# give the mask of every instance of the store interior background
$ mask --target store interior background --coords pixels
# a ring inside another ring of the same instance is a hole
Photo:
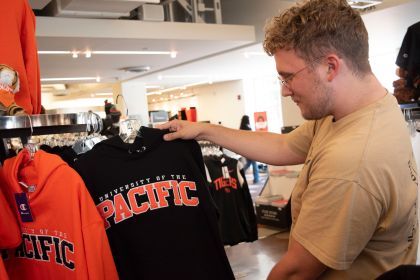
[[[123,0],[29,0],[37,17],[36,35],[39,51],[69,51],[69,54],[39,54],[42,85],[42,103],[48,113],[69,113],[93,111],[104,117],[104,99],[115,103],[119,94],[125,97],[119,100],[117,106],[122,113],[139,117],[143,125],[149,124],[148,110],[165,110],[172,116],[184,107],[197,107],[197,121],[208,121],[238,129],[241,116],[245,114],[250,115],[253,126],[253,112],[267,111],[268,131],[280,132],[281,127],[299,125],[303,120],[296,105],[288,98],[281,97],[273,59],[264,53],[261,44],[264,34],[263,29],[266,19],[296,2],[287,0],[200,0],[208,8],[218,2],[220,6],[222,24],[216,24],[213,12],[206,12],[202,18],[210,23],[184,22],[169,22],[166,15],[162,18],[144,13],[142,21],[137,18],[124,19],[129,11],[144,5],[161,5],[168,1],[153,0],[131,1]],[[383,0],[381,4],[361,13],[369,33],[370,47],[370,60],[374,73],[389,92],[393,92],[392,82],[397,79],[395,62],[404,34],[409,26],[419,21],[420,0]],[[142,50],[176,52],[175,59],[167,54],[161,55],[117,54],[111,55],[95,54],[95,51],[138,51]],[[420,161],[420,141],[418,133],[413,141],[416,157]],[[130,67],[139,68],[137,73],[123,70]],[[71,78],[85,78],[86,80],[70,81]],[[91,57],[86,59],[86,51],[91,51]],[[73,59],[73,52],[77,52],[78,57]],[[61,5],[62,9],[56,9],[56,5]]]
[[[157,20],[117,19],[135,6],[147,5],[159,5],[169,1],[149,0],[29,0],[37,16],[36,32],[39,51],[67,51],[67,54],[39,54],[42,86],[42,103],[48,113],[69,113],[93,111],[104,117],[104,99],[116,104],[118,94],[124,99],[119,98],[117,106],[122,113],[137,116],[143,125],[149,125],[148,112],[152,110],[166,110],[172,116],[182,108],[196,107],[198,120],[222,125],[238,129],[241,116],[245,114],[250,115],[253,126],[253,112],[267,112],[268,130],[274,132],[281,132],[281,127],[300,125],[303,120],[297,107],[290,99],[281,97],[273,58],[267,56],[263,51],[261,43],[264,35],[263,28],[266,19],[293,5],[296,1],[284,0],[203,0],[198,2],[210,7],[216,2],[220,3],[222,24],[161,21]],[[392,82],[397,79],[395,61],[407,28],[420,20],[420,0],[383,0],[381,4],[361,14],[369,32],[370,52],[370,61],[374,73],[389,92],[393,92]],[[158,55],[126,54],[96,54],[95,51],[165,51],[169,53]],[[420,164],[420,137],[418,132],[412,139],[417,161]],[[58,3],[68,8],[53,16],[49,8]],[[136,72],[125,71],[131,67],[138,68]],[[86,52],[90,53],[92,57],[86,58]],[[71,77],[81,79],[70,81]]]

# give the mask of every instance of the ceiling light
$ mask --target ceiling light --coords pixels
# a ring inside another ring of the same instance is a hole
[[[92,56],[92,52],[88,50],[86,51],[85,52],[85,56],[86,58],[90,58]]]
[[[96,82],[100,82],[101,80],[102,79],[98,76],[97,78],[96,76]]]
[[[113,96],[113,93],[95,93],[96,96]]]
[[[177,57],[177,52],[175,51],[97,51],[87,50],[89,51],[85,51],[86,58],[87,56],[88,58],[88,53],[97,55],[168,55],[173,58]],[[82,52],[80,51],[75,50],[73,51],[38,51],[38,54],[72,54],[74,58],[78,58],[78,53]]]
[[[38,51],[38,54],[70,54],[73,52],[69,51]]]
[[[167,51],[92,51],[92,54],[111,55],[172,55],[173,52]]]
[[[365,9],[369,8],[373,6],[375,6],[382,3],[382,1],[364,0],[357,1],[357,0],[355,1],[348,1],[349,4],[352,8],[357,9]]]
[[[68,77],[66,78],[40,78],[41,82],[59,81],[83,81],[96,80],[99,78],[97,77]]]

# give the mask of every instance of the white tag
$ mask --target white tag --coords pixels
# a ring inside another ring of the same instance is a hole
[[[228,168],[227,166],[222,166],[222,171],[224,180],[225,179],[229,179],[230,177],[229,173]]]

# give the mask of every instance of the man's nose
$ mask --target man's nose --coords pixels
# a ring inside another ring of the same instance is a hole
[[[292,95],[293,93],[287,85],[282,85],[280,91],[281,89],[281,94],[283,97],[287,97]]]

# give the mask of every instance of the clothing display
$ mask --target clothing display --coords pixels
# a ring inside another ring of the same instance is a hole
[[[57,156],[49,154],[43,151],[37,151],[33,156],[27,149],[23,149],[16,157],[6,160],[4,164],[4,172],[6,185],[4,189],[7,200],[11,204],[18,218],[23,240],[21,245],[15,250],[10,250],[4,255],[6,268],[10,279],[108,279],[113,280],[118,278],[105,231],[103,221],[96,208],[80,176]]]
[[[141,127],[140,131],[133,144],[125,143],[118,135],[98,144],[90,151],[82,155],[75,163],[75,168],[83,178],[93,199],[105,221],[108,237],[119,275],[121,279],[234,279],[218,230],[216,209],[210,195],[205,177],[204,165],[200,149],[196,141],[179,140],[168,142],[163,140],[164,131],[145,127]]]
[[[400,67],[407,70],[412,77],[414,73],[420,74],[420,22],[418,22],[408,27],[408,28],[404,38],[397,57],[396,64]]]
[[[27,0],[15,0],[11,1],[7,1],[7,6],[4,2],[0,6],[0,10],[2,27],[0,30],[0,63],[9,66],[18,72],[20,90],[16,92],[14,98],[16,104],[23,108],[27,114],[39,114],[41,111],[41,100],[40,75],[35,33],[35,17],[31,8]]]
[[[411,145],[404,119],[394,97],[388,94],[382,99],[336,121],[330,116],[314,121],[308,121],[287,135],[287,144],[295,152],[307,158],[292,194],[292,220],[291,236],[321,262],[331,268],[322,275],[321,279],[375,279],[383,272],[402,264],[415,264],[418,244],[417,199],[417,168],[411,149]]]
[[[238,160],[225,156],[219,157],[205,157],[205,164],[207,168],[210,182],[210,192],[218,208],[220,214],[219,221],[219,227],[224,245],[234,245],[243,242],[251,242],[258,239],[256,218],[250,193],[244,172],[239,170],[238,165]]]
[[[0,249],[16,248],[21,242],[21,235],[16,218],[9,206],[3,194],[3,189],[5,185],[3,172],[4,171],[0,170]],[[5,280],[10,279],[8,278],[0,253],[0,279]]]

